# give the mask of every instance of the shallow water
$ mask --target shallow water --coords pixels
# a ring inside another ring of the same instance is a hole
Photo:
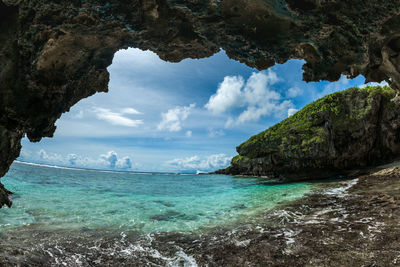
[[[78,170],[46,167],[15,163],[7,175],[2,180],[7,188],[17,194],[13,198],[13,208],[0,210],[0,230],[18,226],[34,224],[45,229],[88,229],[105,228],[135,231],[146,233],[179,231],[181,232],[192,231],[203,227],[219,225],[250,216],[258,211],[272,207],[279,203],[300,197],[310,190],[309,184],[294,184],[270,185],[266,184],[265,180],[253,178],[234,178],[230,176],[218,175],[188,175],[153,173],[135,173],[105,172],[89,170]]]
[[[24,250],[37,251],[53,259],[53,264],[59,262],[80,264],[82,259],[77,261],[77,257],[86,258],[101,250],[103,255],[113,258],[136,257],[138,265],[146,254],[151,253],[153,259],[160,249],[168,249],[177,239],[190,238],[210,229],[232,229],[241,224],[257,223],[258,214],[273,208],[278,204],[299,198],[311,190],[312,186],[306,183],[271,185],[265,179],[247,178],[238,178],[221,175],[194,175],[151,173],[127,173],[45,167],[14,162],[9,172],[2,180],[6,187],[17,194],[13,196],[13,208],[0,210],[0,232],[3,241],[1,245],[7,252],[7,246]],[[161,263],[152,263],[166,265],[166,260],[190,263],[193,259],[181,251],[181,247],[174,250],[170,256],[160,256]],[[163,240],[164,248],[150,242],[154,236]],[[77,256],[78,243],[81,254]],[[94,264],[98,256],[91,259]],[[69,261],[64,258],[70,253]]]

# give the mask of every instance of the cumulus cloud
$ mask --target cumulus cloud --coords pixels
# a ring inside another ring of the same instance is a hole
[[[230,163],[232,157],[228,157],[224,154],[215,154],[207,157],[202,158],[198,156],[194,156],[185,158],[179,158],[171,160],[166,162],[167,165],[176,169],[180,171],[195,171],[199,170],[204,171],[214,171],[214,170],[227,167]]]
[[[118,160],[117,153],[113,151],[110,151],[105,154],[101,154],[100,157],[106,163],[106,167],[107,166],[111,168],[115,168],[116,164]]]
[[[298,110],[293,108],[289,108],[291,109],[288,109],[288,117],[289,117],[295,114]]]
[[[133,165],[132,161],[130,157],[126,156],[119,158],[117,153],[114,151],[108,151],[107,153],[103,154],[101,154],[99,159],[96,161],[107,168],[115,169],[119,169],[123,170],[132,169]]]
[[[205,107],[214,113],[223,113],[237,106],[242,104],[242,96],[243,92],[241,90],[244,84],[244,79],[240,76],[226,76],[223,81],[223,82],[219,84],[216,94],[212,95],[209,100]]]
[[[126,114],[141,114],[139,113],[135,109],[129,108],[125,109],[121,112],[114,112],[108,109],[104,108],[95,107],[93,110],[95,112],[96,116],[99,120],[101,120],[105,121],[114,125],[130,127],[136,127],[144,123],[143,122],[142,120],[134,120],[123,115]]]
[[[103,154],[100,154],[98,158],[83,157],[73,153],[64,156],[54,153],[49,153],[42,149],[36,153],[36,157],[31,155],[35,155],[25,150],[24,155],[20,158],[25,161],[30,161],[53,165],[64,166],[83,168],[108,169],[113,169],[128,170],[133,168],[133,163],[130,157],[126,156],[119,158],[117,153],[114,151],[109,151]]]
[[[77,155],[75,154],[69,154],[67,157],[67,159],[69,163],[71,166],[75,166],[77,162],[78,158],[79,159]]]
[[[346,77],[347,76],[342,75],[340,79],[336,82],[332,82],[325,86],[324,90],[316,96],[318,97],[316,98],[320,98],[333,93],[347,89],[351,80]],[[357,87],[362,88],[363,88],[367,86],[386,86],[389,84],[385,81],[384,81],[380,83],[373,82],[362,84]]]
[[[62,156],[58,154],[54,153],[48,153],[43,149],[42,149],[37,153],[40,161],[45,162],[45,161],[52,162],[58,162],[62,160]]]
[[[190,114],[192,110],[195,106],[195,104],[191,104],[188,106],[178,106],[172,109],[170,109],[166,112],[161,114],[162,119],[160,123],[158,125],[158,130],[167,130],[171,132],[177,132],[181,130],[182,128],[181,124]]]
[[[219,86],[216,94],[212,95],[205,107],[214,113],[223,113],[235,108],[242,108],[244,109],[237,118],[229,118],[226,124],[227,127],[244,123],[250,121],[257,121],[263,116],[269,116],[282,117],[286,116],[288,109],[295,107],[290,99],[282,101],[282,96],[277,92],[271,89],[271,86],[279,82],[279,79],[275,72],[269,70],[270,71],[253,73],[245,83],[244,80],[241,76],[225,77],[223,82]],[[300,93],[294,89],[289,93],[292,95]]]
[[[360,85],[359,88],[365,88],[367,86],[388,86],[389,84],[385,81],[384,81],[380,83],[374,82],[372,82]]]
[[[286,97],[289,98],[294,98],[303,94],[303,92],[300,88],[296,87],[293,87],[289,89],[286,93]]]
[[[192,131],[191,132],[190,130],[186,131],[186,135],[185,133],[186,137],[192,137]]]
[[[121,159],[117,160],[116,165],[117,168],[120,169],[131,169],[132,167],[132,162],[130,158],[126,156]]]
[[[47,153],[44,149],[41,149],[38,153],[40,159],[45,160],[49,158],[48,154]]]
[[[346,89],[350,81],[346,76],[342,75],[340,79],[338,81],[329,83],[329,84],[325,86],[323,91],[321,93],[317,94],[317,99],[318,99],[332,93]]]
[[[281,118],[285,116],[288,109],[294,107],[293,103],[289,100],[286,100],[280,103],[266,103],[262,106],[250,106],[244,111],[239,115],[237,119],[233,119],[231,118],[227,121],[226,126],[229,127],[235,125],[242,124],[249,121],[255,121],[259,120],[261,116],[272,115]]]

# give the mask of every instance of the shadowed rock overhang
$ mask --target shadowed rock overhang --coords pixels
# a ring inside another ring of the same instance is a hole
[[[229,57],[259,69],[266,69],[277,63],[283,63],[290,59],[305,59],[307,63],[303,67],[305,81],[336,80],[343,74],[353,78],[362,73],[368,81],[380,82],[386,80],[393,88],[400,89],[400,2],[391,0],[188,0],[118,0],[108,1],[60,0],[56,1],[22,0],[1,0],[0,5],[0,177],[5,174],[13,160],[18,157],[21,148],[20,141],[25,134],[32,141],[38,141],[43,137],[51,137],[55,130],[55,121],[76,102],[97,92],[107,92],[109,75],[106,69],[111,63],[114,53],[120,49],[131,47],[150,50],[156,53],[164,60],[177,62],[185,58],[201,58],[211,56],[221,48],[225,50]],[[6,191],[0,185],[0,205],[9,204]]]

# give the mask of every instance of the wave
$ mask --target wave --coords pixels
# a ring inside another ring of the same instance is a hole
[[[61,169],[71,170],[84,171],[91,171],[88,169],[76,168],[72,167],[68,167],[53,165],[44,164],[29,162],[27,162],[15,160],[14,162],[19,164],[23,164],[28,165],[42,167],[50,168]],[[94,171],[98,171],[96,170],[91,170]]]
[[[49,168],[62,169],[66,170],[83,171],[93,172],[110,173],[119,174],[150,175],[163,175],[167,176],[174,175],[194,175],[194,173],[179,173],[161,172],[157,172],[135,171],[112,170],[92,169],[87,168],[71,167],[61,166],[55,165],[51,165],[42,163],[24,162],[26,161],[15,160],[14,162],[18,164],[23,164],[33,166]]]
[[[62,169],[66,170],[83,171],[93,172],[112,173],[119,173],[117,174],[124,173],[132,173],[134,172],[120,171],[105,170],[97,169],[92,169],[73,167],[69,167],[54,165],[45,164],[39,163],[27,162],[15,160],[14,162],[16,163],[28,165],[33,166],[49,168]]]
[[[176,235],[165,236],[151,235],[137,236],[130,234],[121,233],[120,237],[102,233],[102,236],[96,235],[88,235],[84,233],[74,232],[65,232],[61,231],[49,232],[39,242],[36,238],[36,233],[25,229],[20,229],[13,233],[12,231],[6,234],[19,234],[24,237],[16,237],[20,242],[16,244],[5,243],[2,248],[2,252],[7,252],[1,256],[2,263],[8,263],[23,262],[33,266],[90,266],[94,265],[109,266],[175,266],[198,267],[195,257],[184,250],[184,244],[174,244],[180,240],[192,240],[190,237],[181,235],[179,240],[175,240]],[[16,247],[27,252],[17,259],[12,258],[12,252]]]

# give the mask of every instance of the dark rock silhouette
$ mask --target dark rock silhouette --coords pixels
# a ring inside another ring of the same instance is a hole
[[[400,2],[385,0],[337,0],[333,1],[315,0],[263,0],[207,0],[203,1],[151,0],[74,1],[2,0],[0,6],[0,176],[5,174],[13,160],[18,157],[20,149],[19,140],[26,134],[31,141],[37,142],[43,137],[52,137],[55,130],[55,121],[76,102],[97,92],[107,92],[109,76],[106,68],[111,64],[114,53],[121,48],[134,47],[154,51],[164,60],[176,62],[186,58],[199,58],[211,56],[222,48],[232,58],[253,67],[264,69],[292,58],[303,59],[307,61],[303,68],[305,81],[336,80],[343,74],[352,77],[362,74],[370,81],[388,81],[394,89],[400,88],[399,62],[400,58]]]

